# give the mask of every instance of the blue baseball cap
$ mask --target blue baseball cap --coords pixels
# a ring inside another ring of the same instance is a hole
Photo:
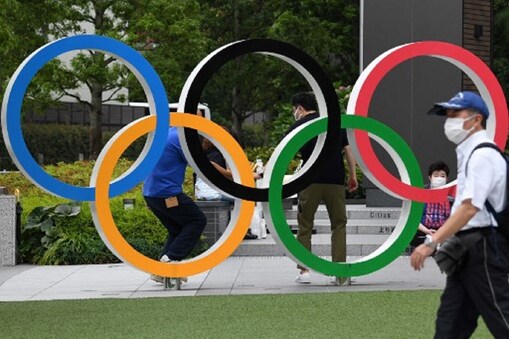
[[[468,91],[464,91],[458,93],[452,98],[447,102],[435,103],[433,108],[428,111],[428,114],[432,114],[436,115],[445,116],[447,109],[459,110],[468,108],[476,110],[482,114],[486,118],[488,118],[489,114],[488,108],[481,97],[476,93]]]

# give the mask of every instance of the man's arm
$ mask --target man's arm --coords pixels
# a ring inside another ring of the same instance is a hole
[[[419,223],[418,230],[424,233],[425,234],[430,234],[430,235],[434,233],[436,231],[431,229],[430,229],[425,226],[421,223]]]
[[[475,215],[480,210],[471,203],[471,198],[463,201],[461,205],[457,209],[443,225],[432,236],[433,242],[438,244],[443,242],[463,228]],[[411,259],[411,266],[416,270],[423,268],[425,259],[435,251],[432,248],[423,244],[417,247],[412,254]]]
[[[211,164],[224,176],[230,179],[231,180],[233,180],[233,174],[230,169],[226,169],[221,166],[213,161],[211,161]],[[256,179],[260,179],[261,177],[261,175],[256,173],[253,173],[253,178]]]
[[[233,175],[231,171],[228,169],[226,169],[216,163],[217,162],[211,161],[211,164],[224,176],[230,179],[231,180],[233,179]]]
[[[347,182],[348,191],[351,192],[355,191],[358,187],[358,183],[356,173],[356,162],[351,149],[350,145],[347,145],[343,147],[343,148],[347,162],[349,173],[348,179]]]

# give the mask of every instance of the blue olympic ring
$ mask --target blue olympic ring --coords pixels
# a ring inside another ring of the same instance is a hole
[[[25,93],[30,82],[37,72],[47,63],[57,56],[70,51],[88,49],[102,51],[115,56],[127,66],[134,74],[143,87],[149,103],[151,114],[156,114],[156,130],[148,137],[144,148],[138,159],[126,173],[111,183],[110,197],[116,196],[127,191],[143,180],[157,162],[163,152],[168,132],[169,112],[168,101],[164,87],[160,78],[148,61],[138,52],[120,41],[110,38],[94,35],[81,35],[61,39],[41,47],[29,56],[18,68],[14,74],[7,88],[2,108],[2,127],[8,149],[12,158],[22,173],[42,189],[59,196],[78,201],[93,201],[95,197],[95,187],[79,187],[67,184],[56,179],[44,171],[31,155],[23,138],[21,126],[21,109]]]

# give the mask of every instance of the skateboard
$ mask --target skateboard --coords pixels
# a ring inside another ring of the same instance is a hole
[[[181,289],[181,285],[182,283],[181,278],[172,278],[164,277],[163,286],[164,284],[164,289],[168,289],[179,290]]]

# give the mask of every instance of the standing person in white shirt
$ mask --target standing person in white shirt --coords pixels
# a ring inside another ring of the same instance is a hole
[[[456,149],[458,166],[457,185],[457,193],[450,217],[436,233],[427,236],[424,244],[416,248],[411,257],[411,265],[416,271],[421,269],[426,258],[434,253],[437,246],[453,235],[457,236],[461,239],[477,239],[469,242],[466,259],[461,268],[448,276],[437,314],[435,338],[469,338],[476,328],[479,315],[481,315],[492,335],[497,338],[509,338],[509,243],[498,230],[496,221],[486,208],[485,202],[489,201],[497,212],[504,208],[506,184],[506,162],[496,149],[488,148],[480,148],[473,152],[474,148],[481,143],[494,143],[487,135],[485,128],[489,112],[482,98],[474,92],[460,92],[447,102],[437,103],[428,114],[446,115],[447,119],[444,126],[445,134],[450,141],[458,145]]]

